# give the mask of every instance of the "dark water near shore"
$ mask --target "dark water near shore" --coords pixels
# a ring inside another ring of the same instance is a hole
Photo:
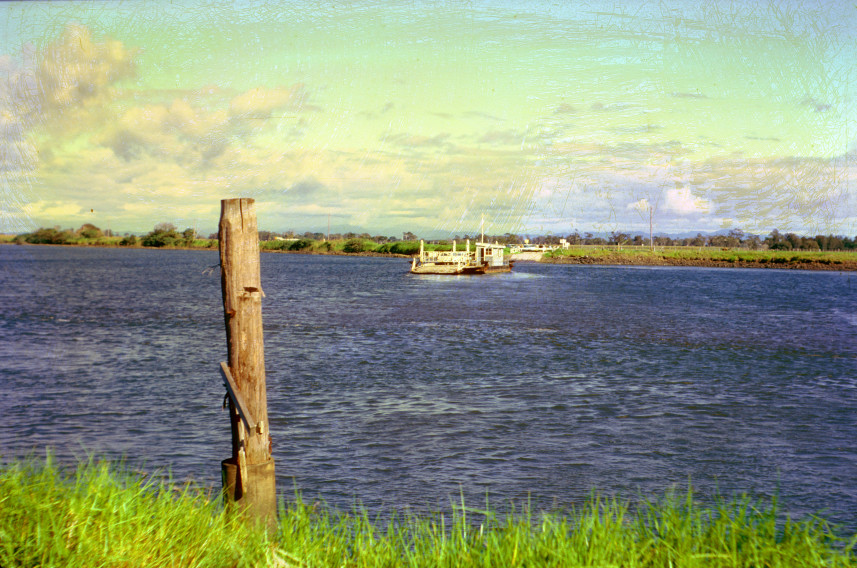
[[[288,495],[295,487],[345,509],[357,499],[375,510],[444,508],[461,494],[472,504],[532,501],[546,507],[579,504],[593,489],[630,498],[661,496],[669,486],[692,483],[703,499],[716,493],[779,494],[783,507],[797,517],[816,512],[857,531],[857,277],[836,272],[538,265],[520,263],[513,274],[457,278],[408,275],[405,260],[265,254],[262,259],[269,407],[280,491]],[[146,468],[170,467],[174,476],[219,485],[219,460],[229,456],[229,429],[217,367],[226,357],[218,272],[204,273],[219,261],[215,252],[0,246],[0,452],[6,460],[51,446],[60,459],[71,461],[88,453],[146,461]]]

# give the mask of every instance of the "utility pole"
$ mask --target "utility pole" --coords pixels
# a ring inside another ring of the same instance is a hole
[[[251,520],[273,529],[276,525],[276,495],[274,462],[271,453],[271,444],[267,408],[261,301],[264,295],[261,287],[258,233],[254,200],[249,198],[222,200],[219,233],[222,293],[227,341],[228,363],[221,363],[221,374],[229,396],[229,410],[232,438],[232,456],[221,463],[224,495],[228,505],[235,505]]]
[[[653,236],[653,219],[654,207],[650,203],[648,209],[649,214],[649,218],[650,240],[650,250],[654,251]]]

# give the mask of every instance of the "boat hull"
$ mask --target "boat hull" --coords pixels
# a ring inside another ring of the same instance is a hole
[[[496,266],[481,265],[483,266],[464,266],[429,264],[415,265],[410,269],[412,274],[460,275],[503,273],[510,272],[512,268],[512,263]]]

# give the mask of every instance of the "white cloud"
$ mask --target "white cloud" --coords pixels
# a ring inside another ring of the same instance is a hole
[[[24,213],[34,219],[70,219],[83,214],[83,208],[78,202],[70,201],[51,201],[41,200],[34,202],[28,203],[23,206]]]
[[[640,213],[648,213],[650,206],[649,202],[646,198],[642,198],[637,201],[627,205],[627,209],[636,211]]]
[[[135,72],[134,53],[125,48],[121,42],[109,39],[99,43],[93,42],[90,30],[82,25],[71,24],[67,26],[61,38],[47,47],[36,71],[44,108],[61,110],[65,108],[100,103],[111,96],[112,84],[119,80],[132,77]]]
[[[702,213],[708,213],[711,209],[711,203],[707,200],[694,196],[691,192],[689,188],[673,188],[665,191],[665,209],[679,215],[690,215]]]
[[[269,89],[260,87],[251,89],[233,98],[230,104],[230,115],[239,117],[252,118],[267,118],[271,112],[279,108],[292,107],[299,107],[304,97],[301,85],[291,88],[285,88]]]

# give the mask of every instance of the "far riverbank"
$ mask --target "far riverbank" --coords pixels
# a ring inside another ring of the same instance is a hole
[[[705,247],[667,247],[655,249],[607,246],[581,246],[542,253],[525,252],[510,255],[513,261],[561,264],[664,266],[686,266],[728,268],[749,268],[848,271],[857,271],[857,253],[841,251],[803,251],[728,249]],[[260,241],[260,251],[290,254],[330,255],[411,258],[419,251],[419,241],[402,241],[380,245],[367,240],[352,239],[347,241],[318,241],[303,239],[296,241]],[[158,247],[146,247],[138,239],[132,244],[122,244],[122,237],[100,237],[95,239],[78,238],[70,242],[37,244],[51,246],[129,248],[159,248],[163,250],[212,250],[218,247],[217,239],[195,239],[191,241],[179,241],[174,245]],[[0,235],[0,244],[33,245],[14,235]],[[426,250],[450,250],[452,246],[448,243],[426,244]]]

